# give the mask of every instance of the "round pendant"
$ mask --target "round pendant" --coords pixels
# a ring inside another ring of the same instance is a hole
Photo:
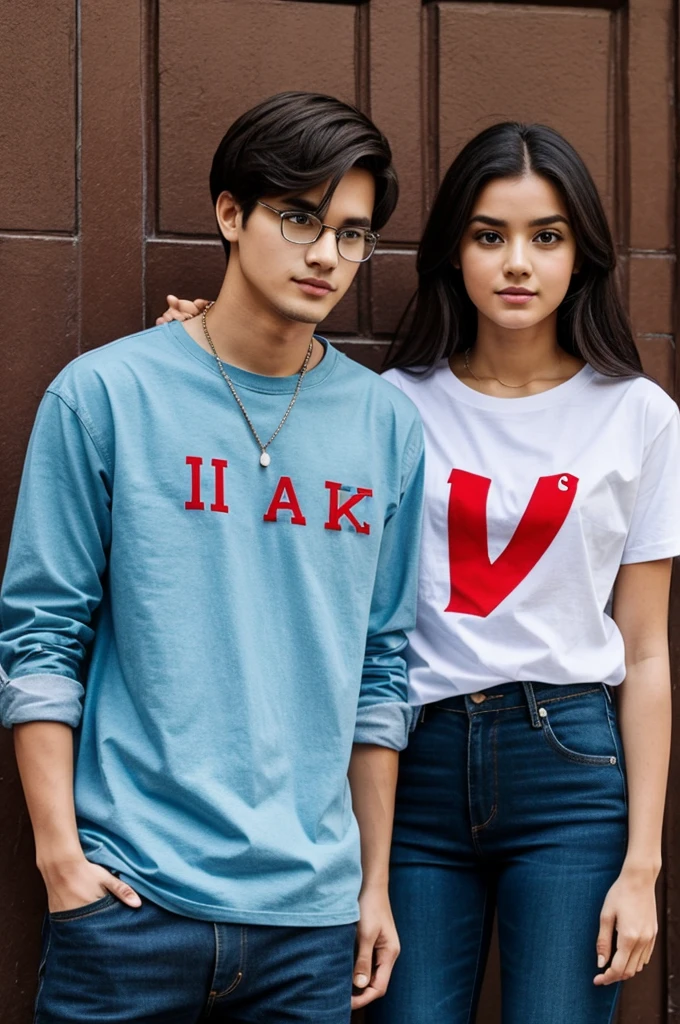
[[[271,463],[271,457],[266,451],[262,451],[260,458],[260,462],[261,466],[266,467]]]

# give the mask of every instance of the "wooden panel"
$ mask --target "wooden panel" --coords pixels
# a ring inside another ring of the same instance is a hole
[[[76,96],[74,59],[76,23],[74,0],[15,0],[3,5],[0,39],[0,94],[3,98],[0,137],[3,167],[0,179],[0,229],[73,232],[76,223],[75,202],[76,163],[75,142],[75,114]]]
[[[145,320],[149,327],[166,308],[165,296],[169,293],[193,299],[198,297],[215,300],[224,276],[225,260],[224,249],[219,241],[173,240],[150,240],[146,247],[146,267]]]
[[[629,111],[631,215],[630,242],[633,247],[644,249],[668,249],[674,243],[674,164],[673,57],[670,43],[674,33],[673,0],[630,0],[629,11],[628,103]]]
[[[629,286],[629,307],[634,329],[641,334],[671,334],[674,328],[673,319],[674,314],[673,303],[675,286],[676,266],[675,257],[667,254],[632,254],[628,262]]]
[[[160,205],[158,227],[162,233],[214,234],[215,226],[208,186],[208,175],[213,154],[230,123],[245,110],[273,93],[285,90],[306,90],[333,94],[348,102],[357,102],[356,82],[359,72],[355,60],[355,8],[343,5],[272,0],[229,0],[164,0],[160,6],[159,35],[159,121],[158,128]]]
[[[371,91],[370,112],[376,123],[389,139],[400,180],[401,198],[396,212],[382,232],[383,238],[391,241],[418,242],[432,197],[426,191],[423,180],[423,145],[427,145],[422,126],[421,71],[421,23],[423,16],[420,0],[370,0],[370,73]]]
[[[417,276],[415,266],[415,252],[396,253],[387,251],[375,255],[370,263],[371,283],[371,299],[372,333],[390,340],[405,309],[407,304],[417,287]]]
[[[636,343],[640,353],[644,370],[658,382],[671,396],[675,398],[674,381],[675,347],[673,337],[663,336],[654,337],[637,335]]]
[[[44,239],[0,237],[0,279],[10,283],[8,293],[11,297],[3,312],[2,353],[2,371],[0,375],[0,465],[2,469],[2,485],[0,489],[0,574],[4,565],[15,502],[25,450],[37,407],[45,388],[65,364],[77,354],[77,253],[74,241],[57,237]],[[0,871],[0,884],[8,877]]]
[[[614,160],[612,130],[614,113],[610,100],[610,64],[612,60],[612,14],[603,10],[531,7],[515,5],[453,3],[436,5],[432,13],[438,15],[438,51],[429,55],[430,62],[438,62],[438,93],[440,137],[440,172],[444,172],[465,141],[488,125],[505,120],[545,122],[563,133],[585,160],[601,192],[608,212],[612,210]]]
[[[141,92],[144,79],[146,34],[139,0],[80,0],[82,35],[82,127],[81,280],[80,311],[81,347],[89,348],[142,328],[144,199],[143,152],[145,113]]]
[[[561,6],[573,9],[584,8],[589,8],[615,10],[625,7],[627,0],[524,0],[523,7],[530,7],[536,6],[553,7]],[[517,5],[517,0],[495,0],[495,5],[508,4]],[[426,4],[432,2],[432,0],[421,0]],[[449,0],[449,2],[455,2],[455,0]],[[339,0],[339,2],[344,2],[344,0]]]

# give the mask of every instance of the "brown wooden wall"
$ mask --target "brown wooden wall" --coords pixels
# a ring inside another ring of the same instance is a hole
[[[223,270],[222,248],[215,238],[206,176],[213,151],[230,121],[251,104],[283,88],[333,92],[370,113],[392,141],[403,190],[398,210],[383,234],[386,243],[360,275],[356,287],[325,327],[357,359],[377,368],[387,339],[412,287],[415,245],[440,175],[466,138],[492,122],[507,118],[545,121],[565,133],[586,158],[605,199],[622,259],[622,279],[646,368],[673,394],[676,386],[677,274],[677,0],[595,0],[464,2],[450,0],[82,0],[0,0],[0,146],[0,275],[4,305],[0,350],[0,561],[4,558],[26,440],[41,392],[62,365],[81,351],[152,323],[168,293],[215,296]],[[0,955],[0,1014],[3,1024],[29,1024],[42,898],[9,739],[0,736],[0,905],[3,909]],[[658,890],[663,935],[653,965],[626,987],[620,1018],[623,1024],[680,1023],[680,867],[672,861],[680,842],[680,754],[677,743],[669,804],[665,873]],[[492,964],[479,1021],[497,1024],[498,982]],[[680,636],[673,632],[674,664],[680,668]]]

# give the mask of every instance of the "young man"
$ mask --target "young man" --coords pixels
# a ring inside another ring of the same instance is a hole
[[[406,744],[405,633],[414,623],[415,579],[423,471],[421,429],[414,409],[400,392],[340,354],[312,332],[346,292],[396,203],[397,187],[387,141],[360,112],[326,96],[288,92],[262,103],[232,124],[214,156],[210,188],[229,263],[218,299],[202,318],[159,326],[82,356],[60,374],[43,399],[29,447],[2,598],[0,707],[4,724],[14,727],[16,751],[50,906],[36,1018],[41,1024],[101,1020],[185,1024],[201,1019],[278,1024],[347,1024],[354,971],[357,1007],[383,993],[398,949],[386,888],[397,751]]]

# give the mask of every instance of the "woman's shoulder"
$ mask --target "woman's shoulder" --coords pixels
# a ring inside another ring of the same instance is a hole
[[[645,433],[654,435],[661,431],[672,420],[678,417],[678,407],[675,401],[655,380],[645,376],[626,378],[606,376],[596,371],[592,373],[591,383],[603,396],[608,393],[618,402],[623,402],[635,421],[645,423]]]
[[[391,368],[382,373],[382,379],[387,381],[406,393],[413,399],[415,394],[429,387],[440,378],[442,374],[450,373],[447,360],[443,359],[433,367],[417,366],[406,368]]]

